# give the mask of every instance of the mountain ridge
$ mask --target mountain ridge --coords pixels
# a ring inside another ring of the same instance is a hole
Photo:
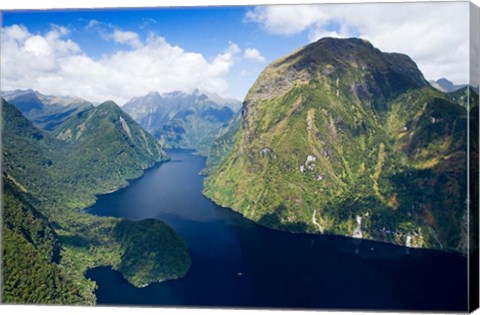
[[[0,93],[5,100],[15,105],[28,119],[32,121],[35,126],[47,131],[53,131],[66,120],[72,116],[90,108],[93,107],[93,104],[80,98],[63,96],[45,95],[35,90],[29,89],[23,90],[8,91]]]

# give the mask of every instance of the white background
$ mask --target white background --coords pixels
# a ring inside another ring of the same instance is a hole
[[[273,315],[287,315],[330,314],[334,315],[343,314],[386,314],[388,313],[356,312],[301,311],[267,310],[203,309],[171,308],[154,308],[146,307],[142,308],[120,307],[76,307],[54,306],[24,306],[2,305],[0,308],[0,314],[5,315],[15,314],[16,315],[24,314],[47,315],[97,315],[101,314],[130,315],[147,315],[151,314],[174,315]],[[0,10],[4,9],[57,8],[82,8],[105,7],[140,7],[145,6],[149,7],[168,6],[217,5],[225,5],[227,1],[217,0],[118,0],[113,1],[101,0],[66,1],[44,0],[3,0],[0,3]],[[234,0],[227,4],[244,5],[267,4],[319,3],[331,3],[376,2],[367,0],[362,1],[334,0],[323,1],[299,0]],[[480,0],[471,0],[478,6],[480,6]],[[400,2],[391,0],[382,2]],[[480,310],[474,313],[480,315]]]

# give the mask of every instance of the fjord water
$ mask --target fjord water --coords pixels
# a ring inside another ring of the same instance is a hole
[[[294,234],[270,230],[257,225],[231,210],[217,205],[202,195],[203,179],[199,172],[205,165],[205,158],[193,155],[188,151],[168,151],[171,161],[148,170],[142,178],[132,181],[130,186],[113,193],[99,196],[97,203],[86,211],[94,215],[122,217],[132,220],[156,218],[165,222],[184,238],[188,244],[192,260],[192,266],[186,277],[182,279],[155,283],[143,288],[136,288],[128,283],[121,274],[108,267],[93,268],[87,272],[87,277],[97,282],[96,296],[98,304],[164,305],[241,307],[359,309],[432,310],[465,310],[467,305],[467,260],[459,255],[427,250],[410,249],[383,243],[333,236]]]

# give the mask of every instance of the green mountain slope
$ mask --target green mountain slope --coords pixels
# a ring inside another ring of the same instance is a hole
[[[444,94],[432,88],[409,57],[401,54],[383,53],[364,40],[325,38],[269,65],[261,74],[247,95],[242,112],[242,125],[235,137],[235,145],[222,162],[205,181],[204,194],[220,204],[229,206],[262,225],[291,232],[326,233],[378,240],[409,246],[435,248],[464,252],[466,245],[466,129],[467,111]]]
[[[143,170],[152,166],[158,161],[165,160],[166,156],[157,140],[148,133],[117,105],[112,102],[105,102],[68,120],[57,130],[53,134],[56,139],[69,144],[68,159],[60,161],[66,169],[70,168],[64,161],[71,165],[76,165],[75,174],[65,173],[62,181],[68,184],[75,184],[80,181],[75,195],[69,197],[70,202],[77,202],[81,203],[81,199],[93,189],[97,192],[103,193],[114,190],[127,185],[127,179],[137,178],[143,174]],[[80,203],[80,207],[87,206]]]
[[[67,120],[64,128],[58,130],[57,139],[39,130],[23,116],[16,107],[6,102],[2,102],[2,113],[4,202],[3,241],[5,272],[5,285],[2,289],[3,300],[8,303],[56,303],[93,304],[95,283],[84,278],[83,274],[88,268],[109,265],[122,272],[135,285],[177,278],[186,274],[190,265],[188,250],[184,242],[177,237],[172,237],[173,231],[166,225],[141,221],[133,223],[119,219],[92,216],[78,211],[96,201],[94,195],[125,186],[128,179],[140,176],[144,169],[166,159],[161,147],[152,136],[147,133],[115,104],[108,102]],[[152,254],[148,257],[132,254],[131,246],[140,238],[162,239],[163,243],[144,243],[143,248]],[[119,228],[124,232],[119,238],[118,233]],[[67,138],[68,129],[73,136]],[[139,230],[138,226],[151,228]]]
[[[455,102],[461,105],[465,108],[467,109],[471,109],[476,106],[478,106],[478,93],[471,86],[467,86],[462,88],[461,88],[453,92],[448,93],[449,98],[454,102]]]
[[[87,302],[80,289],[75,284],[73,279],[69,278],[65,270],[55,262],[60,248],[58,237],[49,221],[23,198],[20,190],[8,179],[4,178],[3,195],[3,219],[2,238],[3,250],[2,255],[3,263],[2,268],[3,280],[2,285],[3,301],[9,303],[52,303],[73,304]]]

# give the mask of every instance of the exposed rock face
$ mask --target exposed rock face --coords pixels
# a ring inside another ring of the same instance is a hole
[[[365,40],[325,38],[309,45],[271,64],[264,70],[248,93],[242,109],[242,120],[237,132],[230,136],[234,144],[205,182],[205,194],[220,204],[229,206],[262,225],[286,231],[316,233],[323,232],[385,241],[405,245],[462,251],[462,218],[466,208],[466,131],[467,111],[447,95],[432,88],[410,58],[406,55],[382,52]],[[271,152],[275,152],[275,158],[265,159]]]

